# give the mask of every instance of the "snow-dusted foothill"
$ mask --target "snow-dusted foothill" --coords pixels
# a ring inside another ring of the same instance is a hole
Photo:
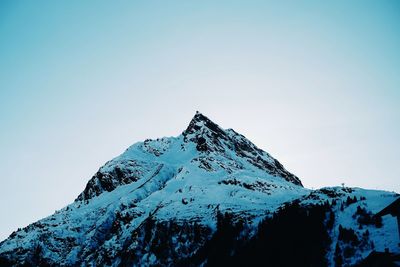
[[[218,265],[223,261],[232,265],[251,264],[262,261],[273,266],[278,262],[283,266],[290,266],[295,260],[308,266],[349,266],[360,262],[373,250],[399,252],[396,219],[388,217],[381,219],[372,216],[379,210],[395,200],[398,195],[390,192],[341,187],[312,190],[303,187],[300,179],[286,170],[278,161],[232,129],[225,130],[200,113],[196,113],[186,130],[181,135],[136,143],[119,156],[106,163],[88,182],[85,189],[74,202],[50,216],[12,233],[9,238],[0,243],[0,265],[85,266],[186,265]],[[270,247],[267,253],[264,248]]]

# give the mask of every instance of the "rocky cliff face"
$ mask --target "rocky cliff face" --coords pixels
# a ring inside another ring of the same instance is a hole
[[[396,194],[387,192],[345,188],[329,188],[313,191],[303,187],[299,178],[289,172],[274,158],[231,129],[225,130],[200,113],[197,113],[180,136],[146,141],[134,144],[118,157],[106,163],[89,181],[86,187],[73,203],[52,215],[15,232],[7,239],[0,243],[0,264],[7,265],[93,266],[160,265],[220,265],[222,260],[233,265],[263,261],[272,265],[281,262],[283,266],[290,266],[292,260],[302,260],[306,266],[345,264],[354,264],[375,249],[398,249],[396,239],[392,233],[396,228],[395,221],[388,217],[381,221],[374,219],[371,214],[395,199]],[[277,244],[266,253],[263,247]],[[289,257],[277,257],[285,252]]]

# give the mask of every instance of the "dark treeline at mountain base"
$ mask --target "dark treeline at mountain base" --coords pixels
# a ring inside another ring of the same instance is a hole
[[[270,266],[323,266],[327,265],[325,256],[331,242],[328,232],[332,223],[330,220],[335,217],[329,216],[332,212],[329,204],[304,207],[299,206],[298,202],[294,202],[285,206],[271,217],[267,217],[259,224],[257,234],[248,240],[242,233],[246,226],[241,220],[235,222],[233,216],[227,213],[218,215],[218,227],[216,232],[208,242],[192,257],[181,262],[182,266],[190,265],[195,266],[203,262],[207,262],[207,266],[265,266],[266,262]]]
[[[205,266],[328,266],[327,252],[331,249],[332,244],[330,234],[335,223],[335,217],[333,209],[337,203],[326,202],[322,204],[302,206],[298,200],[285,205],[272,215],[267,215],[255,228],[242,218],[231,213],[217,211],[217,228],[215,232],[200,224],[187,222],[182,224],[174,221],[158,222],[150,217],[143,224],[138,231],[132,235],[139,243],[135,249],[126,248],[121,254],[113,255],[121,258],[120,266],[136,266],[141,256],[147,253],[156,255],[165,265],[180,266],[197,266],[205,264]],[[333,253],[335,266],[342,266],[345,258],[353,256],[355,251],[372,244],[367,243],[369,233],[367,229],[362,239],[358,238],[353,229],[339,226],[339,237]],[[39,245],[24,266],[54,266],[46,260]],[[354,216],[359,216],[360,228],[364,225],[373,224],[380,228],[380,222],[365,220],[366,216],[364,210],[358,207]],[[111,251],[99,250],[94,253],[102,260],[99,264],[112,264]],[[0,259],[0,266],[11,266],[12,264],[5,259]],[[109,233],[118,235],[119,227],[112,226]],[[249,234],[252,230],[254,234]]]

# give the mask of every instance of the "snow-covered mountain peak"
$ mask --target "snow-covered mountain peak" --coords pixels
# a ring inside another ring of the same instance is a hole
[[[195,115],[190,122],[186,130],[182,134],[184,137],[185,142],[190,141],[196,143],[196,147],[198,151],[204,151],[202,152],[211,151],[224,151],[222,143],[223,140],[228,141],[229,137],[226,131],[225,131],[215,123],[201,113],[197,111]]]
[[[212,121],[204,115],[197,111],[187,128],[183,133],[184,142],[192,142],[196,144],[196,148],[200,153],[205,154],[212,160],[212,156],[216,155],[224,157],[228,161],[233,159],[236,162],[244,162],[253,166],[271,175],[281,177],[288,181],[300,186],[302,185],[300,179],[286,170],[279,162],[266,152],[256,146],[244,136],[236,132],[232,129],[225,130]]]
[[[288,171],[273,157],[255,145],[245,137],[231,129],[225,130],[197,111],[184,133],[175,137],[166,137],[135,143],[119,156],[105,163],[88,182],[85,189],[74,202],[52,215],[15,232],[6,240],[0,243],[0,266],[128,266],[155,265],[170,266],[177,262],[181,266],[196,265],[203,266],[209,256],[204,249],[224,247],[224,243],[218,243],[217,238],[233,243],[244,238],[238,248],[253,238],[264,237],[262,227],[274,219],[279,223],[270,232],[279,232],[277,240],[269,241],[264,244],[279,244],[282,236],[296,236],[293,240],[301,240],[300,246],[296,250],[304,248],[304,240],[310,240],[314,245],[315,240],[320,241],[322,260],[306,266],[325,266],[324,261],[335,262],[341,254],[341,250],[349,248],[348,241],[358,244],[358,253],[345,260],[350,264],[365,256],[375,246],[381,250],[385,247],[397,248],[396,240],[391,233],[397,228],[390,219],[385,221],[386,229],[381,228],[382,222],[374,221],[371,214],[392,201],[394,194],[386,192],[346,188],[325,188],[313,191],[302,186],[300,179]],[[359,231],[352,233],[352,241],[343,237],[357,223]],[[234,238],[229,235],[238,224],[246,225]],[[260,257],[269,251],[263,244]],[[287,252],[288,241],[283,250]],[[248,260],[253,257],[242,256]],[[308,233],[315,237],[310,239]]]
[[[208,131],[214,133],[214,134],[218,134],[218,133],[223,135],[225,134],[222,128],[221,128],[207,117],[198,111],[196,111],[196,113],[190,122],[187,128],[183,133],[184,137],[186,135],[195,134],[193,133],[200,134],[204,132],[204,131]]]
[[[134,183],[140,179],[158,172],[159,168],[169,168],[175,173],[184,168],[189,169],[191,173],[204,172],[218,173],[222,176],[231,175],[240,172],[250,172],[260,177],[271,177],[277,181],[284,180],[296,185],[302,186],[300,179],[286,170],[277,160],[250,142],[247,138],[231,129],[225,130],[202,114],[197,112],[184,132],[176,137],[166,137],[153,140],[150,139],[134,144],[118,157],[106,163],[92,178],[88,183],[84,191],[78,196],[77,201],[88,200],[105,192],[110,192],[123,185]]]

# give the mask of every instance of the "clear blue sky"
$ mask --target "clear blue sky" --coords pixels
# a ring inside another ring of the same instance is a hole
[[[71,202],[84,188],[86,183],[102,164],[125,150],[131,144],[142,139],[178,135],[184,130],[195,111],[199,110],[225,128],[233,128],[276,157],[291,171],[300,177],[306,187],[336,186],[343,182],[352,186],[400,191],[400,1],[204,1],[12,1],[2,0],[0,6],[0,239],[4,239],[14,230],[50,214]]]

